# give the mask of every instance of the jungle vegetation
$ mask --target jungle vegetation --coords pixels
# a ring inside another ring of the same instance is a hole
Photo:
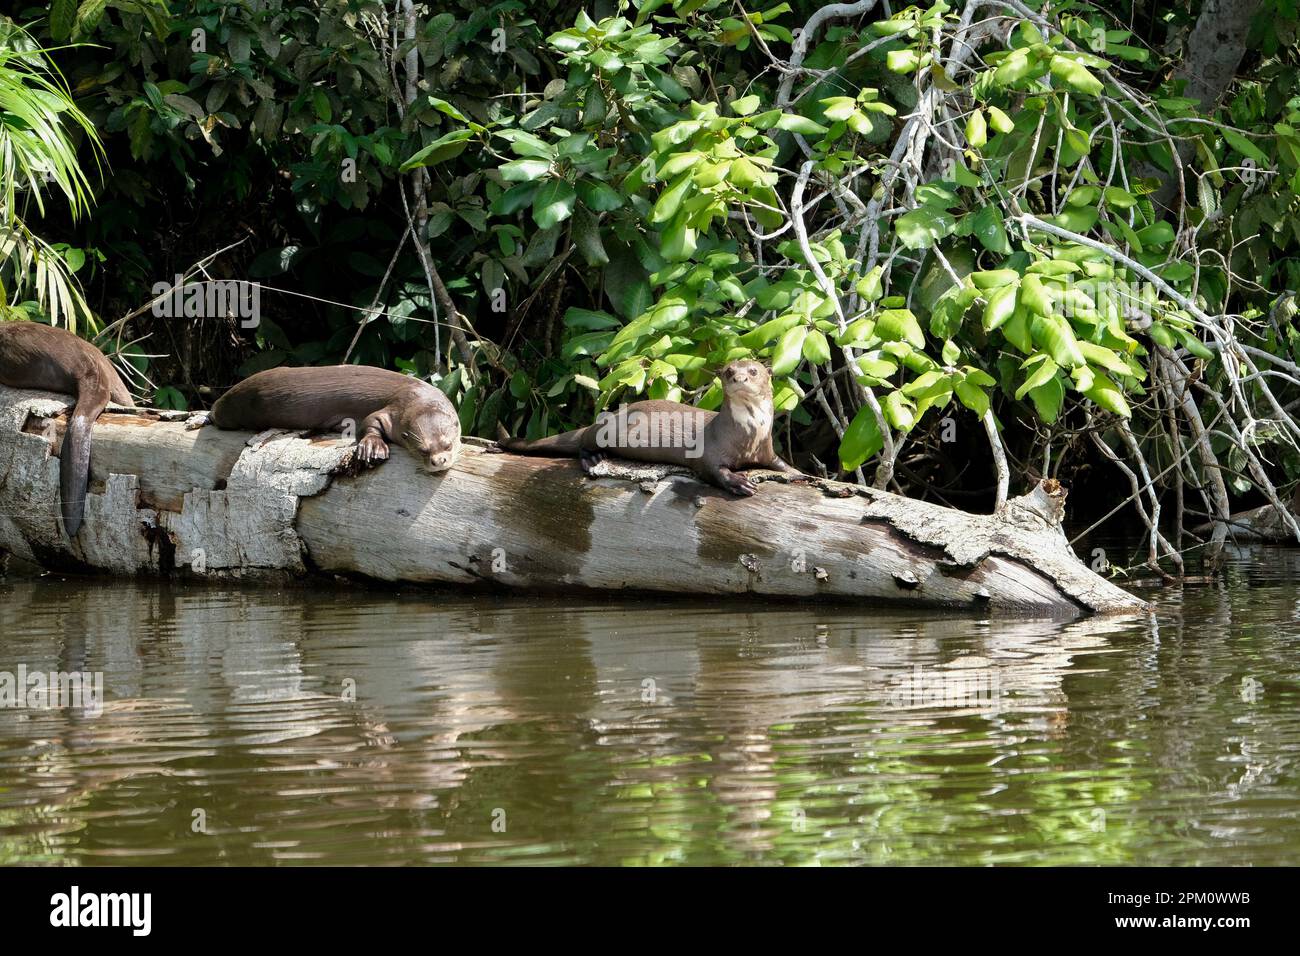
[[[1236,507],[1267,502],[1287,511],[1300,471],[1300,341],[1293,290],[1300,288],[1300,15],[1295,0],[1127,2],[956,0],[925,5],[714,0],[387,0],[21,0],[11,19],[0,19],[0,299],[5,319],[55,322],[94,337],[161,407],[202,407],[241,376],[276,365],[363,362],[431,379],[459,404],[464,431],[492,437],[498,424],[531,437],[587,422],[595,410],[647,395],[717,407],[716,369],[734,357],[760,357],[774,372],[780,444],[801,468],[970,508],[994,506],[1044,476],[1086,488],[1091,512],[1142,530],[1141,564],[1179,575],[1186,554],[1217,559]],[[177,279],[257,281],[259,318],[157,315],[158,288]]]

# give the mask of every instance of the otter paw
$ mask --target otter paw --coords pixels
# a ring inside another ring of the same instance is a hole
[[[725,489],[737,495],[746,497],[755,495],[757,489],[756,485],[748,478],[742,475],[736,474],[728,474],[723,480]]]
[[[579,462],[581,467],[585,473],[590,474],[595,467],[605,461],[610,457],[604,451],[596,451],[583,449],[579,455]]]
[[[378,436],[368,435],[359,440],[353,451],[353,460],[365,467],[371,467],[389,458],[389,448],[386,442]]]

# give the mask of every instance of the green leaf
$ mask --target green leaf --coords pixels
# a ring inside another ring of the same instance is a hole
[[[578,182],[576,188],[579,197],[585,206],[593,210],[600,212],[612,211],[621,207],[624,203],[623,197],[613,188],[607,184],[596,180],[584,179]]]
[[[1001,327],[1015,312],[1018,288],[1015,284],[1008,284],[1000,287],[989,294],[983,317],[983,328],[987,331],[992,331]]]
[[[1054,423],[1059,416],[1064,401],[1065,393],[1064,384],[1059,376],[1051,379],[1043,385],[1030,391],[1030,396],[1040,417],[1048,424]]]
[[[907,49],[889,51],[886,56],[886,66],[891,72],[906,73],[914,70],[919,66],[920,58],[915,50]]]
[[[584,259],[589,266],[599,267],[608,264],[609,258],[602,241],[599,228],[593,213],[585,207],[576,210],[573,220],[573,240],[575,245],[583,255]]]
[[[1077,340],[1069,324],[1059,317],[1038,315],[1031,320],[1031,330],[1034,341],[1040,344],[1059,365],[1066,368],[1076,368],[1087,364],[1079,348]]]
[[[506,182],[532,182],[546,175],[552,165],[548,160],[533,158],[524,158],[505,163],[498,169],[502,177]]]
[[[1003,134],[1008,134],[1014,131],[1014,123],[1006,113],[997,107],[991,105],[986,107],[989,115],[989,125],[997,132]]]
[[[987,203],[971,217],[971,231],[984,247],[991,252],[1009,256],[1012,250],[1009,239],[1005,230],[1001,213],[995,203]]]
[[[1143,246],[1154,246],[1158,247],[1167,245],[1173,241],[1175,235],[1172,225],[1162,220],[1137,231],[1137,235]]]
[[[826,118],[836,122],[845,121],[856,112],[857,104],[855,98],[844,96],[839,96],[821,100]]]
[[[614,52],[610,50],[596,50],[588,59],[595,66],[605,72],[614,73],[624,68],[624,61]]]
[[[49,25],[51,36],[57,41],[62,42],[67,40],[71,35],[77,12],[77,0],[53,0],[50,7],[49,16]]]
[[[901,390],[896,390],[889,393],[881,404],[885,419],[892,426],[902,431],[906,431],[911,428],[915,421],[915,405]]]
[[[660,243],[660,253],[668,262],[680,262],[688,259],[695,253],[698,236],[696,230],[688,226],[689,214],[683,212],[662,232]]]
[[[1100,94],[1104,89],[1104,84],[1085,67],[1080,63],[1065,56],[1058,54],[1051,60],[1050,69],[1053,77],[1064,83],[1072,90],[1076,92],[1095,96]]]
[[[875,334],[885,341],[904,341],[918,349],[925,348],[925,338],[921,328],[912,312],[906,309],[883,310],[876,319]]]
[[[324,123],[328,123],[332,118],[332,109],[328,95],[323,89],[318,88],[313,91],[312,100],[315,113],[318,119]]]
[[[829,343],[825,334],[819,330],[814,328],[809,330],[803,344],[803,356],[810,362],[817,365],[823,365],[829,362],[831,357]]]
[[[653,208],[650,218],[651,222],[657,224],[666,222],[675,216],[692,184],[692,173],[688,171],[681,174],[674,183],[662,193]]]
[[[464,129],[452,131],[439,138],[415,153],[398,168],[402,172],[408,172],[413,169],[435,165],[457,156],[467,148],[469,139],[473,136],[472,130]]]
[[[939,240],[952,233],[956,226],[956,221],[950,213],[932,207],[924,206],[900,216],[895,220],[894,228],[901,242],[909,249],[922,249],[931,247]]]
[[[1014,397],[1018,400],[1023,399],[1025,395],[1031,391],[1044,385],[1058,373],[1060,367],[1049,356],[1039,353],[1022,364],[1022,370],[1032,369],[1020,387],[1015,390]]]
[[[1177,328],[1176,333],[1178,338],[1191,354],[1204,360],[1208,361],[1214,358],[1215,353],[1206,346],[1202,341],[1189,331]]]
[[[965,131],[967,141],[972,148],[979,149],[985,146],[987,142],[987,125],[981,109],[976,109],[971,112],[966,124]]]
[[[1093,206],[1073,207],[1066,206],[1059,214],[1049,217],[1047,221],[1072,232],[1081,234],[1085,233],[1095,225],[1099,216],[1098,210]]]
[[[573,211],[576,199],[576,194],[573,186],[564,179],[552,179],[540,185],[533,199],[532,210],[533,217],[540,229],[548,229],[569,218]]]
[[[990,407],[990,399],[988,393],[983,389],[966,380],[961,380],[954,383],[954,390],[960,402],[982,419]]]
[[[621,324],[617,318],[605,312],[589,310],[581,308],[571,307],[565,313],[562,320],[565,327],[589,330],[603,330],[617,328]]]
[[[839,449],[839,456],[841,468],[846,471],[851,471],[859,467],[867,460],[880,451],[883,446],[883,438],[874,414],[869,406],[863,405],[858,411],[843,435]]]
[[[1112,349],[1086,341],[1080,341],[1078,345],[1081,352],[1090,364],[1101,367],[1120,376],[1126,376],[1131,374],[1129,367]]]
[[[1084,390],[1085,395],[1099,406],[1124,418],[1131,418],[1131,411],[1119,387],[1108,376],[1097,373],[1090,387]]]
[[[876,302],[882,294],[882,286],[883,266],[875,266],[864,275],[855,285],[855,289],[864,302]]]
[[[540,158],[554,160],[556,153],[555,148],[539,137],[524,130],[516,129],[506,129],[495,133],[510,142],[512,149],[518,156]]]
[[[761,102],[760,97],[756,95],[750,95],[734,100],[731,104],[731,108],[734,113],[739,116],[747,116],[754,112],[759,106]]]
[[[1032,59],[1027,49],[1015,49],[1005,58],[1001,61],[994,73],[993,82],[996,86],[1004,88],[1015,84],[1029,76],[1036,64],[1036,56]]]
[[[1055,312],[1051,295],[1037,275],[1030,273],[1024,276],[1021,283],[1021,290],[1020,301],[1031,311],[1040,316],[1052,316]]]
[[[538,187],[537,183],[522,183],[514,186],[502,193],[493,203],[491,209],[496,215],[511,215],[526,206],[530,205]]]
[[[995,289],[1018,281],[1020,277],[1017,271],[1009,269],[1001,269],[975,272],[970,274],[970,278],[978,290],[985,291]]]
[[[800,324],[792,327],[785,332],[778,341],[773,353],[771,372],[773,376],[790,375],[798,366],[802,357],[802,349],[808,330],[807,325]]]
[[[1271,163],[1267,155],[1246,137],[1235,131],[1225,127],[1220,130],[1226,142],[1241,154],[1253,160],[1262,167],[1271,167]]]
[[[1106,203],[1110,206],[1121,209],[1127,209],[1133,207],[1137,202],[1136,198],[1122,188],[1113,186],[1109,186],[1104,189],[1104,195]]]
[[[805,135],[820,135],[827,132],[827,128],[812,120],[798,114],[784,113],[775,124],[776,128],[790,132]]]

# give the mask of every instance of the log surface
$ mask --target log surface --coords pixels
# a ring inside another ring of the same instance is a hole
[[[188,577],[278,579],[330,574],[416,584],[477,585],[540,590],[601,589],[834,600],[1052,615],[1141,610],[1145,603],[1090,571],[1070,550],[1060,526],[1065,493],[1051,482],[1012,502],[998,515],[976,515],[833,481],[791,483],[783,476],[760,472],[757,496],[738,499],[671,468],[607,461],[596,479],[584,476],[576,461],[516,456],[469,444],[451,472],[429,476],[398,446],[379,468],[352,475],[348,441],[282,432],[249,433],[185,428],[182,414],[109,408],[94,428],[91,483],[84,528],[71,542],[59,523],[57,452],[69,402],[62,396],[0,388],[0,549],[49,568]]]

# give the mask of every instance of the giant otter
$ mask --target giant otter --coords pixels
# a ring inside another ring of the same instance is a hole
[[[704,480],[742,497],[755,494],[755,484],[738,470],[755,467],[772,469],[795,475],[803,474],[776,455],[772,445],[773,396],[769,371],[756,360],[730,362],[721,372],[724,394],[723,406],[718,413],[671,401],[651,400],[636,402],[616,412],[604,412],[595,424],[553,436],[532,441],[510,438],[499,425],[499,446],[518,454],[578,458],[585,472],[610,454],[641,461],[687,466]]]
[[[452,467],[460,450],[460,426],[457,412],[442,391],[427,383],[403,374],[370,366],[344,365],[329,367],[278,368],[256,373],[233,387],[215,403],[207,419],[219,428],[256,430],[273,428],[330,431],[339,430],[351,421],[359,434],[355,451],[356,461],[369,467],[389,458],[389,443],[400,443],[432,474]]]
[[[15,388],[47,390],[75,396],[75,405],[69,418],[60,453],[60,499],[63,524],[69,537],[75,537],[83,521],[90,462],[92,425],[110,401],[131,407],[133,400],[123,381],[104,354],[88,342],[65,330],[33,322],[0,322],[0,383]]]

